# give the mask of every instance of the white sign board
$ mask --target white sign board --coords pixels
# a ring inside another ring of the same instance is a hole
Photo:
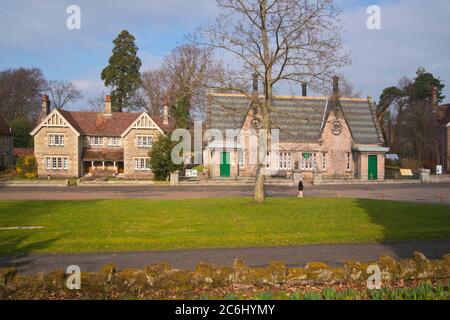
[[[186,170],[185,175],[185,177],[190,178],[197,178],[198,174],[198,170]]]
[[[438,165],[437,167],[436,165],[436,174],[438,175],[442,175],[443,173],[443,169],[442,165]]]

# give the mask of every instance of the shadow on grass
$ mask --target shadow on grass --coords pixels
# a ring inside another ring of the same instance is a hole
[[[367,213],[371,221],[382,228],[382,236],[379,242],[385,245],[393,258],[400,259],[410,258],[415,251],[423,252],[429,259],[437,259],[450,252],[450,206],[446,205],[426,205],[391,201],[371,200],[357,199],[357,205]]]
[[[4,219],[0,220],[0,227],[45,227],[42,229],[36,229],[0,230],[0,267],[19,267],[27,264],[31,262],[27,257],[32,253],[44,251],[54,243],[70,235],[68,234],[62,234],[57,237],[50,238],[43,240],[31,239],[35,234],[48,232],[49,229],[44,225],[37,226],[35,221],[36,217],[47,214],[56,208],[59,204],[56,202],[43,201],[41,207],[34,208],[33,213],[30,213],[29,206],[30,204],[23,201],[10,201],[2,205],[2,211],[0,215]],[[9,220],[7,215],[15,215],[14,218]]]

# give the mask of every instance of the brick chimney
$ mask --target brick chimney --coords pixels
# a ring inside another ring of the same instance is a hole
[[[307,83],[303,81],[301,84],[302,86],[302,96],[305,97],[307,96]]]
[[[163,107],[163,125],[168,126],[169,124],[169,110],[168,101],[165,99],[163,102],[164,106]]]
[[[41,115],[44,117],[48,116],[50,113],[50,103],[49,96],[46,94],[45,93],[42,97],[42,100]]]
[[[253,93],[257,93],[259,91],[258,74],[255,72],[253,75]]]
[[[106,95],[105,100],[105,108],[104,113],[107,115],[112,115],[112,110],[111,97],[110,95]]]
[[[432,102],[432,106],[434,110],[437,110],[438,108],[438,89],[437,87],[433,85],[431,89]]]
[[[333,95],[337,97],[339,96],[339,78],[338,76],[334,76],[333,79]]]

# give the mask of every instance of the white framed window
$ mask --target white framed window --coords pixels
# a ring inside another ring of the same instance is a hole
[[[47,170],[68,170],[69,168],[69,162],[68,157],[63,157],[57,156],[53,157],[47,156],[49,157],[45,157],[45,166]]]
[[[95,136],[91,136],[93,137],[89,137],[89,142],[91,146],[103,146],[103,137]]]
[[[278,169],[281,170],[290,170],[292,169],[291,154],[292,153],[286,152],[280,152],[278,158]]]
[[[49,146],[64,146],[65,135],[63,134],[49,134],[48,137]]]
[[[118,137],[112,137],[108,138],[108,146],[112,147],[116,147],[121,145],[121,139]]]
[[[347,171],[351,171],[351,153],[347,153],[346,156],[346,169]]]
[[[152,141],[152,136],[146,135],[141,135],[137,136],[137,146],[141,148],[147,148],[152,147],[153,139]]]
[[[317,160],[316,153],[304,152],[301,155],[301,170],[308,171],[315,171],[317,168]]]
[[[150,162],[150,158],[134,158],[135,166],[135,171],[150,171],[151,169]]]
[[[326,153],[322,153],[322,171],[324,172],[328,171],[328,154]]]

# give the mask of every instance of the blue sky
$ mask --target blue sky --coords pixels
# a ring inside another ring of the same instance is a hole
[[[214,0],[130,0],[126,1],[86,0],[2,0],[0,9],[0,69],[22,67],[38,67],[42,69],[47,79],[63,79],[73,81],[88,99],[104,90],[99,74],[106,65],[112,49],[112,41],[121,29],[127,29],[136,36],[144,70],[158,66],[163,56],[182,41],[184,35],[203,22],[209,21],[218,13]],[[346,47],[352,54],[353,64],[342,71],[358,90],[377,99],[383,88],[395,84],[402,75],[413,77],[417,67],[423,66],[441,78],[447,86],[445,90],[446,101],[450,102],[450,30],[450,0],[405,0],[377,1],[335,0],[344,10],[342,17],[346,31],[344,36]],[[382,30],[371,31],[366,28],[367,7],[374,4],[381,6]],[[81,30],[67,30],[66,25],[66,7],[76,3],[81,9]],[[76,105],[82,109],[83,101]]]

